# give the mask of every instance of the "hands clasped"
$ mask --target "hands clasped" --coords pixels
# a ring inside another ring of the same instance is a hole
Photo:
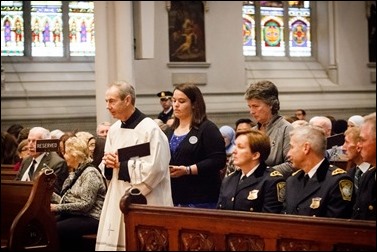
[[[105,153],[103,157],[103,161],[104,161],[106,167],[109,168],[119,168],[120,166],[120,164],[118,160],[118,154],[116,153]]]

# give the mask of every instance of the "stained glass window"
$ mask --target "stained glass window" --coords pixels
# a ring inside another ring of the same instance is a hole
[[[288,11],[289,15],[289,25],[290,29],[289,44],[289,48],[290,56],[311,56],[311,36],[310,30],[311,24],[309,2],[307,1],[289,1],[289,7]]]
[[[94,56],[95,52],[94,27],[94,2],[69,2],[69,32],[70,48],[70,52],[71,56]]]
[[[284,56],[285,54],[284,26],[284,10],[283,5],[281,1],[261,1],[260,11],[261,15],[261,19],[260,26],[261,24],[262,52],[262,56]]]
[[[255,8],[253,0],[244,5],[243,10],[243,51],[245,56],[255,56],[256,54],[256,50],[255,29]]]
[[[242,10],[243,14],[243,50],[245,56],[280,56],[303,57],[308,57],[312,55],[311,48],[311,17],[310,1],[244,1]],[[257,37],[255,34],[261,34]]]
[[[63,52],[62,19],[62,1],[31,1],[31,17],[32,51],[31,55],[35,57],[36,56],[63,56]]]
[[[1,1],[1,16],[2,24],[1,37],[2,35],[1,44],[2,56],[21,56],[44,57],[95,56],[94,25],[94,1],[74,1],[70,2],[66,1]]]
[[[1,34],[1,55],[14,56],[24,56],[24,32],[23,9],[23,5],[22,1],[1,1],[1,21],[2,25]]]

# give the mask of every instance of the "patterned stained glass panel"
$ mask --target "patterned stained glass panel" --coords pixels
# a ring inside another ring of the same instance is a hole
[[[253,2],[250,3],[250,1],[246,1],[246,4],[244,1],[243,10],[243,54],[246,56],[255,56],[256,54],[256,50],[255,29],[255,7]]]
[[[32,50],[31,55],[34,57],[45,56],[62,57],[63,53],[62,18],[62,1],[31,1],[31,21],[32,43]]]
[[[94,21],[94,1],[89,2],[79,1],[73,1],[69,3],[69,28],[70,50],[70,56],[95,56],[95,44]]]
[[[290,32],[289,37],[289,46],[290,56],[297,57],[307,56],[305,57],[311,56],[311,20],[310,18],[311,12],[309,4],[309,1],[291,1],[294,2],[299,2],[295,5],[290,5],[288,10],[289,16],[289,28]]]
[[[284,9],[277,4],[276,3],[277,7],[266,7],[260,6],[261,14],[261,33],[262,41],[261,39],[262,56],[285,56],[284,26]],[[274,2],[279,2],[278,0]]]
[[[1,1],[1,21],[2,25],[1,32],[1,56],[24,56],[24,30],[23,9],[23,5],[22,1]]]

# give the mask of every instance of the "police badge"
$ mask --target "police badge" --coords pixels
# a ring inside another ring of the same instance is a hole
[[[314,197],[316,198],[312,198],[312,202],[310,206],[310,208],[315,209],[319,208],[321,199],[320,197]]]
[[[259,190],[253,190],[251,191],[250,191],[248,196],[247,199],[250,200],[254,200],[258,198],[258,194]]]

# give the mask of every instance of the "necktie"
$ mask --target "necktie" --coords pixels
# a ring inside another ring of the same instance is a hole
[[[240,175],[242,176],[239,182],[240,185],[247,177],[246,175],[245,175]]]
[[[355,191],[357,192],[359,188],[359,182],[362,172],[361,170],[357,165],[355,174],[354,179],[354,183]]]
[[[305,187],[309,179],[309,175],[307,173],[304,177],[304,187]]]
[[[32,180],[32,177],[35,169],[35,165],[37,162],[34,158],[33,161],[28,173],[30,181]]]

